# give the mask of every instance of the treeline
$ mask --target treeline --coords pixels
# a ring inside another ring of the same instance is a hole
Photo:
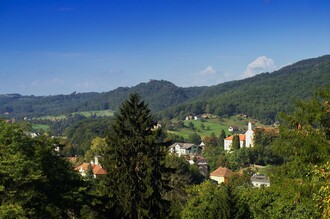
[[[77,93],[75,92],[69,95],[41,96],[23,96],[18,94],[0,95],[0,112],[5,118],[9,118],[13,117],[17,118],[32,117],[38,117],[48,115],[65,115],[75,112],[99,110],[104,110],[108,109],[117,110],[123,100],[129,97],[130,93],[135,92],[140,94],[149,105],[150,108],[154,113],[168,107],[184,102],[198,95],[208,87],[201,87],[181,88],[168,81],[162,81],[152,80],[149,82],[140,84],[131,88],[125,87],[121,87],[109,92],[97,93]],[[9,113],[9,115],[4,115],[5,113]]]
[[[161,116],[169,118],[177,117],[181,117],[190,113],[200,114],[203,113],[210,113],[222,116],[228,115],[229,116],[241,113],[249,115],[251,117],[258,119],[265,124],[270,124],[278,120],[280,112],[292,112],[296,100],[310,98],[315,90],[320,87],[329,84],[330,80],[330,55],[319,57],[319,58],[304,60],[283,68],[272,73],[264,73],[242,80],[229,82],[210,87],[204,92],[193,100],[172,107],[161,112]]]
[[[30,96],[23,96],[16,94],[0,96],[0,114],[7,112],[12,113],[6,117],[24,118],[25,117],[34,117],[44,115],[60,115],[82,111],[111,109],[115,111],[126,98],[133,92],[139,93],[149,106],[152,112],[159,114],[159,119],[164,118],[172,118],[177,117],[182,119],[185,115],[195,114],[210,113],[222,116],[230,116],[239,113],[247,114],[251,117],[258,119],[263,123],[268,124],[275,122],[279,119],[279,112],[292,112],[294,103],[298,99],[305,99],[311,97],[314,90],[319,87],[330,83],[330,54],[317,58],[304,60],[283,68],[272,73],[263,73],[247,79],[228,82],[209,87],[197,87],[181,88],[168,81],[163,81],[151,80],[147,83],[142,83],[131,88],[125,87],[121,87],[109,92],[99,93],[73,93],[70,95],[61,95],[40,97]]]
[[[96,93],[74,93],[70,95],[39,96],[23,96],[18,94],[10,95],[0,95],[0,114],[10,113],[3,116],[10,118],[19,118],[30,117],[28,118],[50,115],[64,115],[75,112],[82,111],[87,111],[97,109],[103,109],[108,106],[89,106],[88,103],[89,100],[95,98],[100,94]]]

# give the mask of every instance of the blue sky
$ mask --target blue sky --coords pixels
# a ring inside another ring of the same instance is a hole
[[[182,87],[211,85],[252,76],[261,72],[272,71],[300,60],[330,54],[330,1],[324,0],[55,0],[0,0],[0,75],[1,79],[0,94],[15,93],[30,95],[48,95],[95,91],[100,92],[112,90],[120,86],[133,86],[151,79],[164,79]]]

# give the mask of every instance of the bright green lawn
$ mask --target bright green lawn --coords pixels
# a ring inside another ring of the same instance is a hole
[[[48,131],[49,130],[49,126],[48,125],[40,124],[32,124],[32,128],[35,130],[39,130]]]
[[[247,125],[249,121],[249,119],[247,119],[241,118],[237,116],[233,116],[229,118],[216,118],[204,119],[203,123],[201,119],[195,120],[185,120],[184,123],[185,126],[188,127],[191,121],[194,125],[195,130],[197,134],[198,134],[202,137],[206,136],[210,136],[213,132],[217,136],[219,136],[221,132],[222,128],[226,133],[226,135],[230,135],[231,133],[227,130],[231,126],[236,126],[240,129],[247,129]],[[171,131],[171,132],[184,137],[185,138],[187,138],[190,134],[194,132],[194,131],[188,128],[183,128],[183,129],[176,131]],[[201,127],[201,124],[203,124],[204,128]],[[256,125],[261,125],[257,123],[256,123]]]

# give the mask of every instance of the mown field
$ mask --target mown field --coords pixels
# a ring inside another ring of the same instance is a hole
[[[70,114],[73,115],[81,115],[87,117],[95,116],[98,117],[112,117],[114,114],[114,112],[110,110],[101,110],[99,111],[85,111],[73,113]],[[57,116],[46,116],[35,118],[33,119],[36,120],[62,120],[68,118],[68,115],[61,115]],[[35,123],[34,124],[32,119],[32,121],[32,127],[34,131],[46,131],[50,130],[50,129],[49,125]],[[38,121],[33,121],[36,122]]]
[[[202,137],[206,136],[210,136],[213,132],[216,136],[219,136],[222,129],[225,131],[227,136],[233,134],[232,132],[228,131],[229,126],[234,126],[238,127],[239,131],[237,132],[243,132],[247,129],[247,125],[249,121],[255,123],[255,126],[266,126],[253,119],[249,118],[245,118],[238,116],[234,116],[227,118],[214,117],[216,116],[213,117],[208,119],[189,120],[185,120],[184,122],[185,128],[183,128],[179,130],[171,131],[171,132],[183,137],[186,138],[191,134],[195,132]],[[188,128],[192,126],[188,123],[192,123],[194,127],[194,129],[190,128]]]
[[[97,116],[97,117],[101,117],[105,116],[106,117],[110,117],[114,115],[114,112],[110,110],[100,110],[98,111],[86,111],[71,113],[71,115],[75,115],[77,114],[82,115],[86,117]],[[46,120],[50,120],[54,119],[59,120],[67,118],[67,115],[61,115],[57,116],[46,116],[35,118],[38,119]]]
[[[39,124],[32,124],[33,131],[34,130],[39,130],[46,131],[50,130],[49,125]]]

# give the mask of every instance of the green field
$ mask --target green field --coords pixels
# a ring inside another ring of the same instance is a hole
[[[100,110],[98,111],[86,111],[71,113],[71,115],[75,115],[77,114],[82,115],[86,117],[95,116],[93,115],[100,117],[101,115],[101,117],[105,116],[106,117],[110,117],[114,115],[114,112],[110,110]],[[67,116],[65,115],[60,115],[58,116],[46,116],[35,118],[38,119],[46,120],[50,120],[54,119],[59,120],[67,118]]]
[[[47,131],[49,130],[49,126],[48,125],[38,124],[33,124],[32,126],[33,130],[37,130],[36,131],[38,130]]]
[[[74,113],[72,114],[79,114],[84,116],[89,117],[93,115],[100,116],[110,117],[114,115],[114,112],[110,110],[100,110],[98,111],[86,111]]]
[[[213,132],[216,136],[219,136],[222,129],[226,132],[226,135],[230,135],[233,134],[227,130],[231,126],[236,126],[241,130],[246,130],[248,122],[252,121],[257,123],[254,125],[261,126],[265,126],[252,119],[242,118],[238,116],[233,116],[229,118],[224,118],[214,117],[209,119],[205,119],[201,120],[202,119],[194,120],[185,120],[184,122],[185,128],[175,131],[169,131],[185,138],[186,138],[191,134],[196,131],[196,133],[202,137],[206,136],[210,136]],[[189,125],[190,122],[194,124],[195,131],[189,128],[188,129]]]

